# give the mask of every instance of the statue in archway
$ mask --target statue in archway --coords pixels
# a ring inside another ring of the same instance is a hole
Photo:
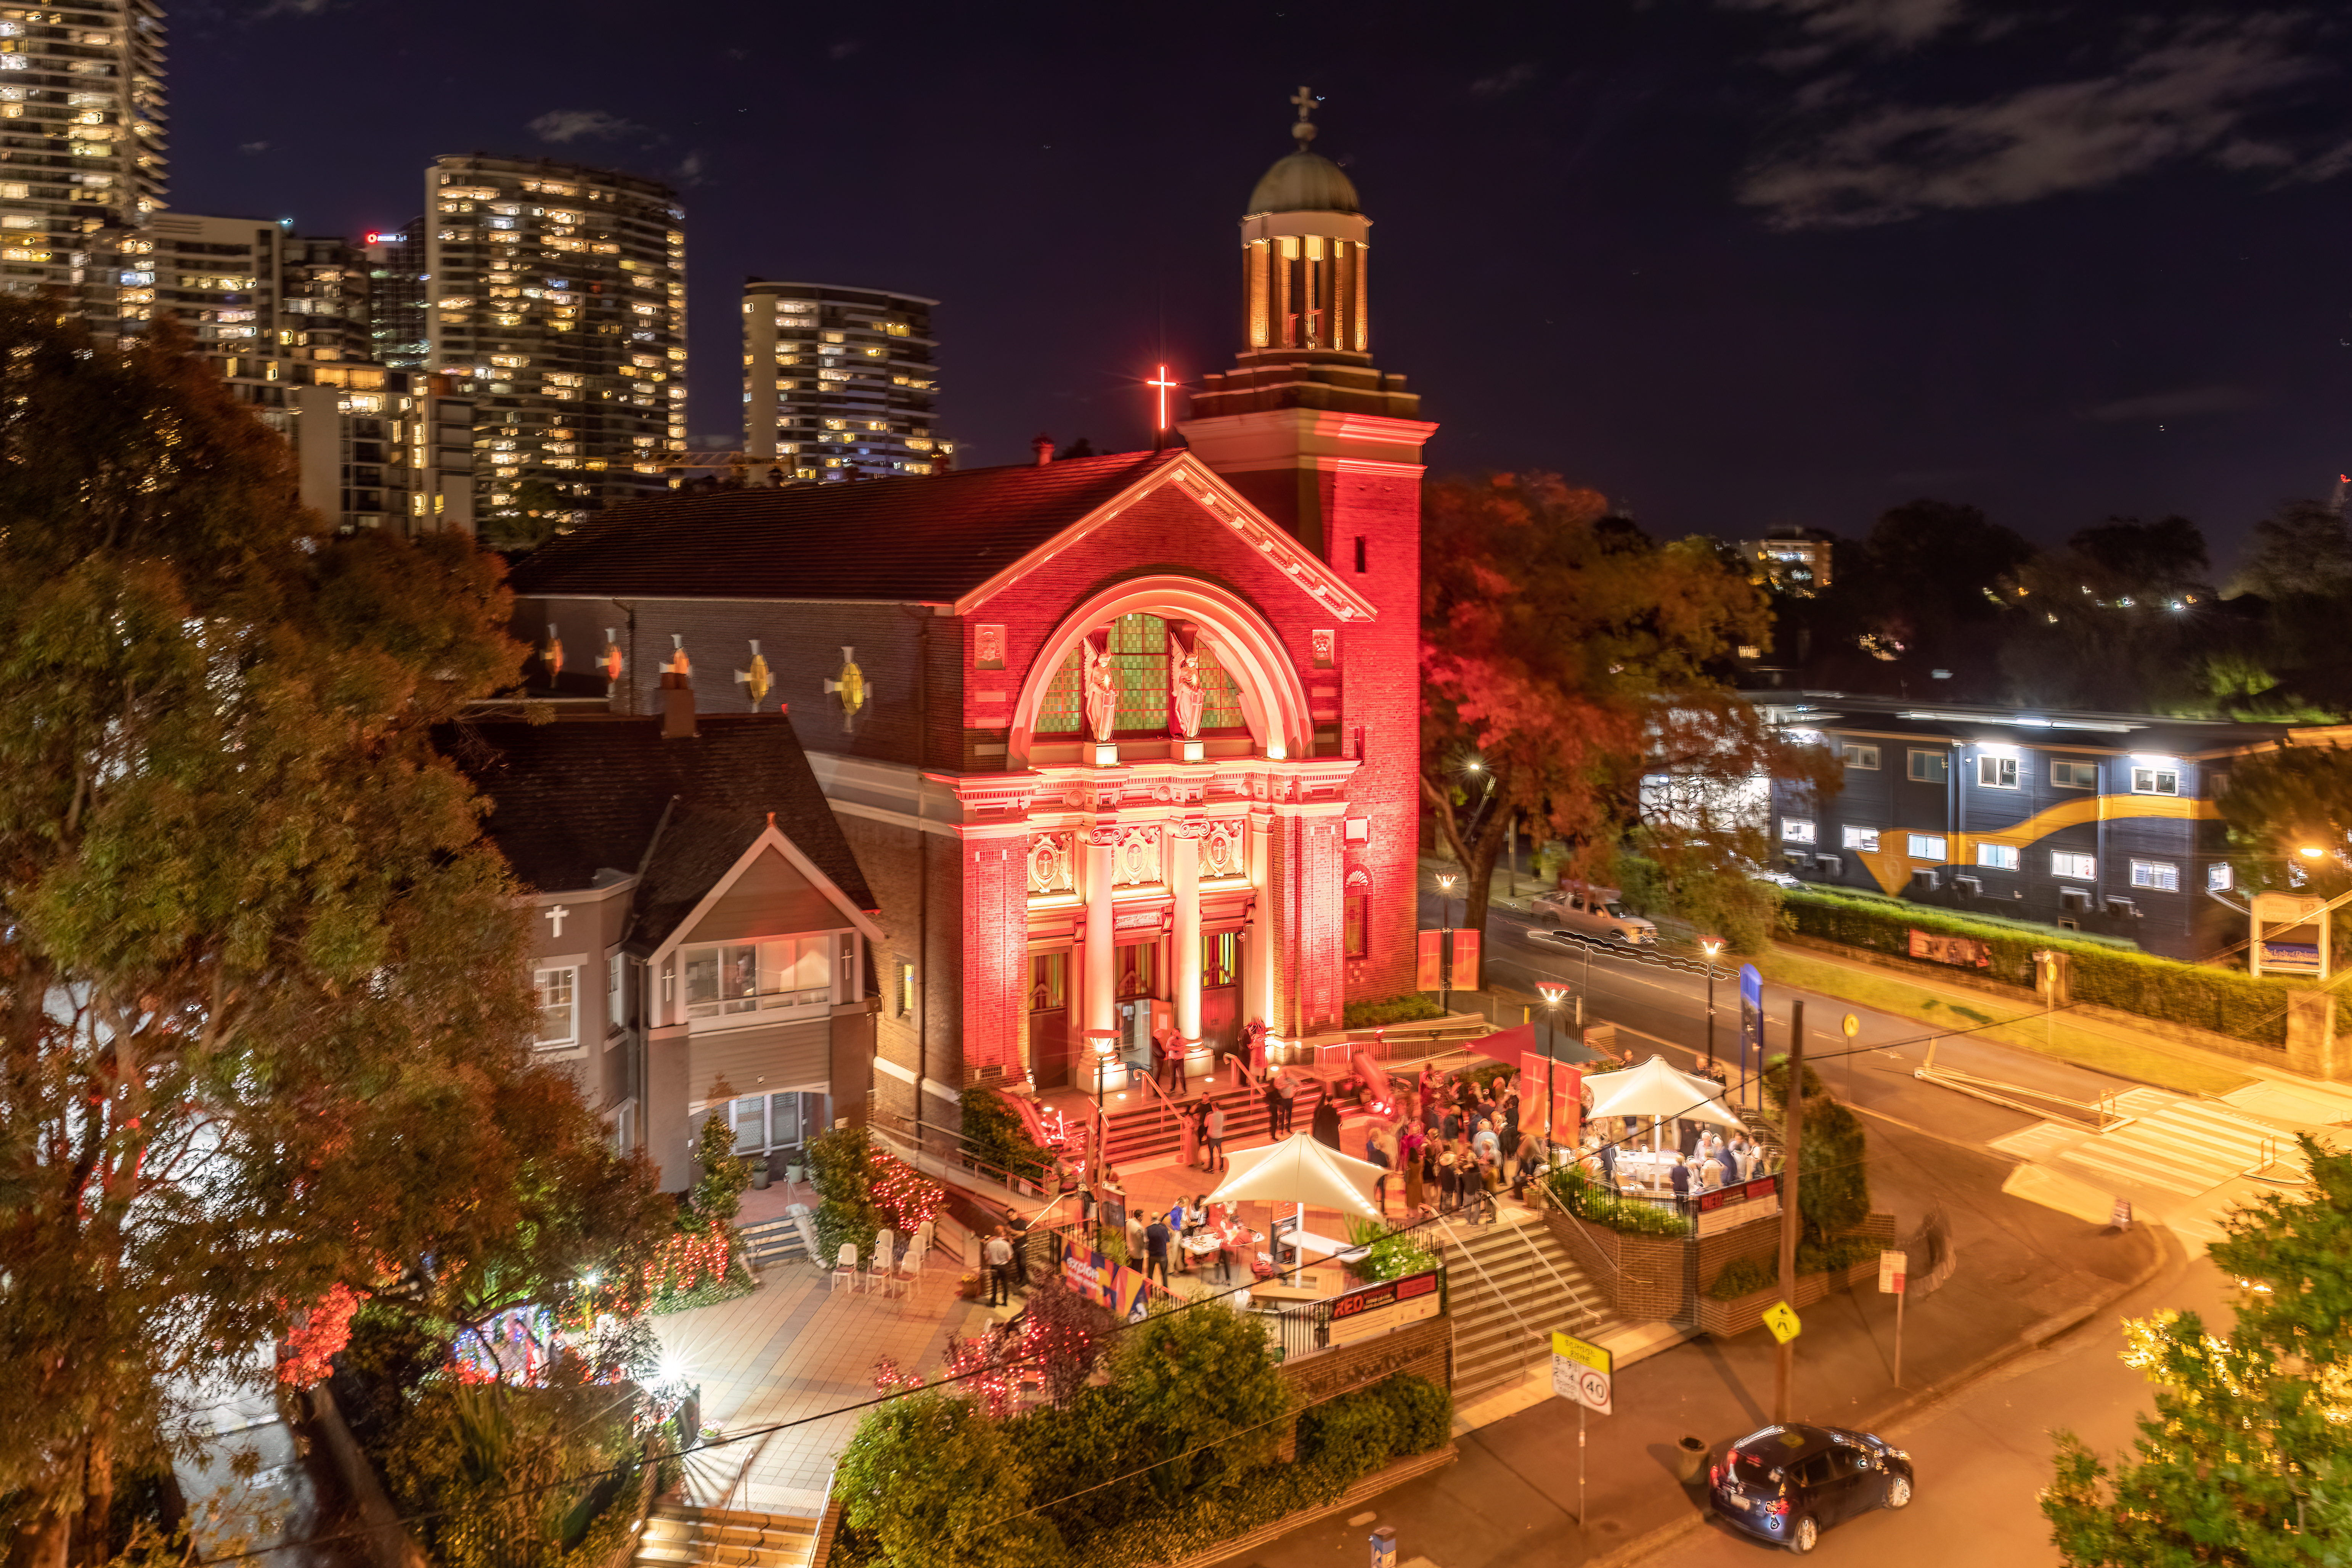
[[[1108,742],[1112,739],[1117,710],[1117,679],[1108,637],[1099,644],[1090,636],[1081,641],[1085,653],[1084,710],[1088,727],[1097,743]]]
[[[1197,639],[1189,649],[1172,631],[1169,637],[1171,688],[1171,726],[1176,733],[1185,740],[1197,739],[1205,703],[1205,689],[1201,671]]]

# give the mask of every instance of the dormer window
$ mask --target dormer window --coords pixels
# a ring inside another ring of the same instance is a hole
[[[830,933],[686,947],[682,952],[688,1017],[708,1018],[779,1009],[830,1005],[834,997]]]

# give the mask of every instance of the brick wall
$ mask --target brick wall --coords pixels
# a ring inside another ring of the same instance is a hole
[[[844,813],[837,818],[881,909],[875,918],[885,935],[874,952],[882,1008],[876,1025],[877,1055],[910,1073],[929,1075],[952,1087],[961,1080],[959,1035],[964,957],[961,936],[964,894],[962,860],[956,839]],[[919,1115],[916,1086],[887,1071],[876,1071],[872,1086],[879,1106],[903,1118]],[[917,965],[917,1011],[901,1014],[897,965],[903,961]],[[953,1123],[952,1110],[935,1096],[919,1109],[924,1121]],[[929,940],[924,941],[922,912],[928,897]],[[922,883],[928,863],[928,894]]]
[[[1450,1393],[1452,1386],[1452,1319],[1443,1312],[1437,1317],[1404,1327],[1390,1334],[1282,1364],[1277,1371],[1301,1405],[1335,1397],[1400,1373],[1419,1376]],[[1280,1456],[1286,1462],[1295,1458],[1295,1431],[1285,1433]]]
[[[963,1082],[972,1082],[982,1066],[997,1066],[1006,1079],[1017,1079],[1025,1069],[1027,924],[1026,835],[969,840],[961,847],[964,895],[961,915],[961,955],[965,989],[961,1004],[960,1058]]]
[[[1542,1210],[1544,1221],[1609,1300],[1616,1317],[1630,1322],[1691,1321],[1696,1287],[1697,1247],[1685,1239],[1629,1235],[1563,1214],[1548,1205]]]

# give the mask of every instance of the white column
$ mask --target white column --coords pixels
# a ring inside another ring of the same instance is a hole
[[[1116,1022],[1114,958],[1115,919],[1112,900],[1116,829],[1105,826],[1088,829],[1086,841],[1086,888],[1087,916],[1084,939],[1083,1013],[1087,1031],[1115,1029]]]
[[[1189,1046],[1201,1038],[1202,911],[1199,887],[1200,847],[1206,826],[1200,821],[1170,824],[1171,855],[1169,873],[1172,901],[1172,931],[1175,1026]]]

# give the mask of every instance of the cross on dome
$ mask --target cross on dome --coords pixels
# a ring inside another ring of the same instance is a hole
[[[1301,85],[1294,95],[1287,100],[1298,108],[1297,122],[1292,127],[1292,133],[1302,146],[1315,139],[1318,129],[1311,123],[1310,115],[1318,100],[1307,86]]]

